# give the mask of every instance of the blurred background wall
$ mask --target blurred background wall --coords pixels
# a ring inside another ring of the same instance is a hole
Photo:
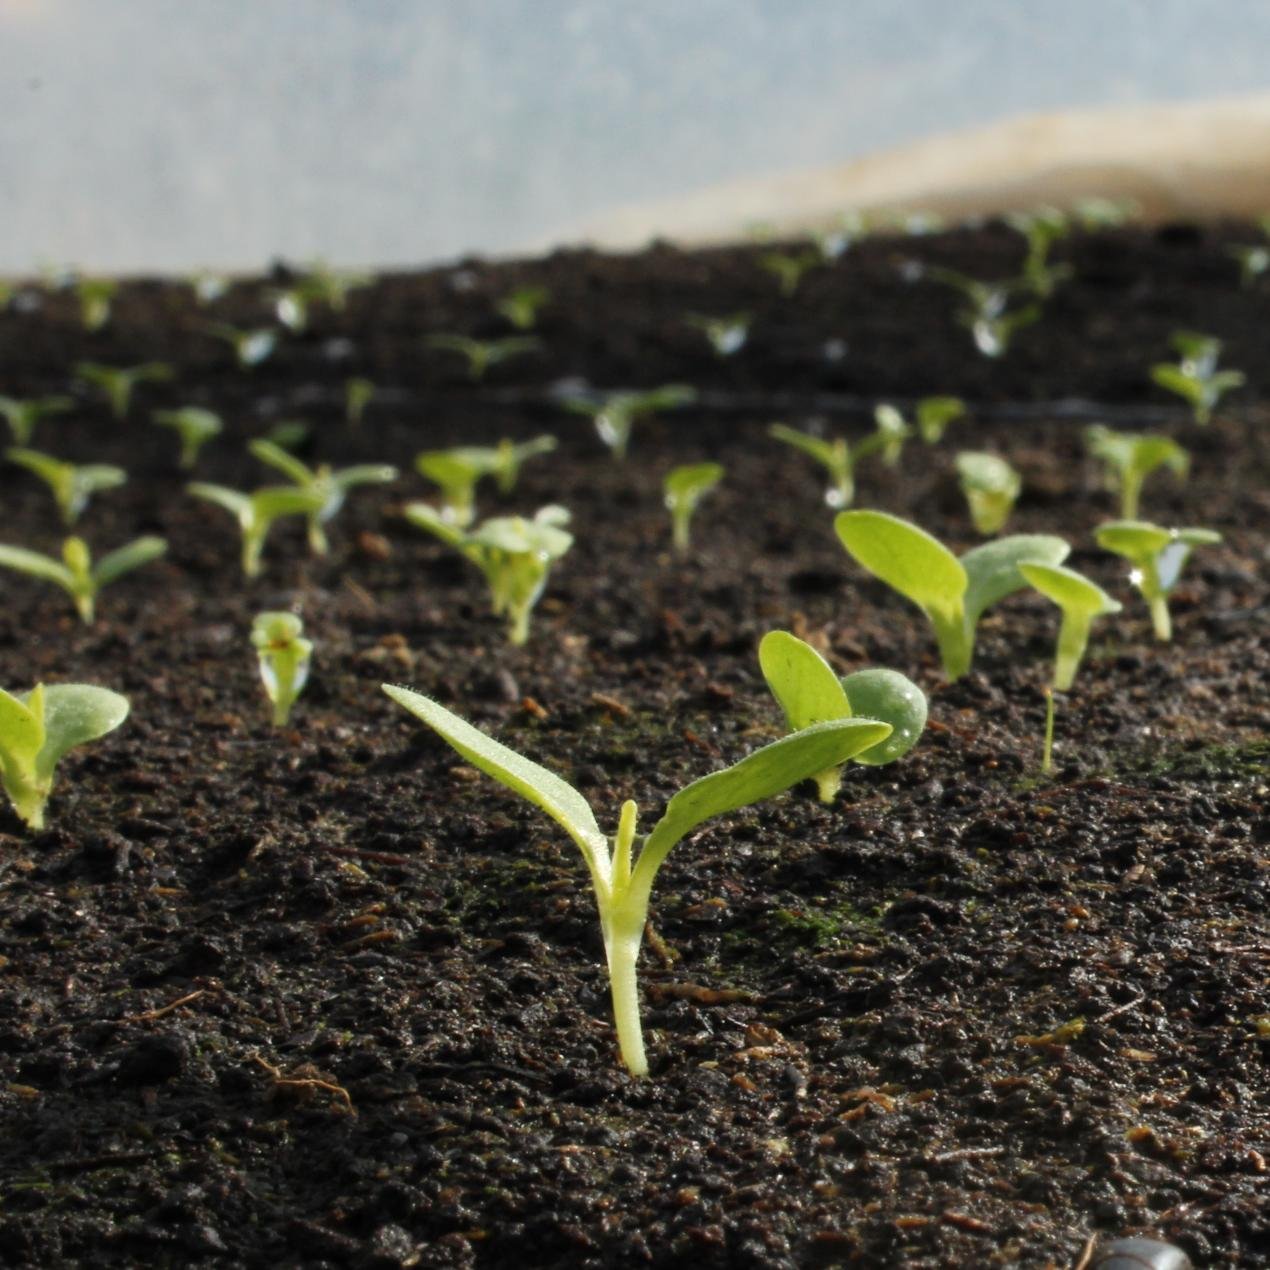
[[[413,264],[468,253],[511,253],[628,204],[669,198],[717,182],[844,161],[937,132],[1042,110],[1197,98],[1270,89],[1270,2],[1246,0],[1204,5],[1185,0],[977,0],[591,0],[0,0],[0,272],[26,272],[43,260],[97,271],[255,268],[277,255],[349,265]]]

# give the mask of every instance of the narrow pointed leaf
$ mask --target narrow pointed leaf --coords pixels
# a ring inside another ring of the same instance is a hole
[[[167,541],[161,537],[149,535],[137,539],[109,553],[100,560],[92,570],[93,581],[99,589],[108,585],[121,576],[163,555],[167,549]]]

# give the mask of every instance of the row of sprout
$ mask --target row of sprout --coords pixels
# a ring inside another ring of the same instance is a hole
[[[647,1073],[637,993],[636,961],[647,923],[653,877],[675,844],[704,821],[813,780],[823,803],[835,800],[846,762],[874,765],[898,760],[918,741],[926,722],[926,696],[900,671],[872,667],[840,678],[816,648],[779,629],[759,643],[759,668],[785,718],[787,735],[676,793],[651,831],[638,838],[636,804],[624,803],[613,838],[601,831],[585,798],[562,778],[489,737],[446,708],[411,689],[385,684],[385,691],[477,767],[548,813],[577,843],[588,868],[600,912],[621,1055],[632,1074]],[[968,413],[959,398],[936,395],[917,402],[910,418],[890,402],[875,407],[872,432],[858,441],[773,421],[768,436],[823,468],[835,534],[858,565],[921,609],[930,623],[945,677],[951,683],[971,669],[978,623],[987,609],[1028,586],[1055,603],[1061,614],[1040,766],[1051,770],[1055,694],[1072,690],[1095,621],[1122,608],[1100,585],[1064,564],[1072,546],[1054,534],[1002,534],[1022,487],[1022,477],[1004,455],[973,450],[957,453],[953,463],[976,530],[989,540],[958,557],[920,526],[881,511],[855,508],[859,469],[867,460],[895,469],[908,443],[937,445]],[[531,615],[555,565],[573,546],[570,510],[553,503],[531,514],[478,518],[478,490],[487,479],[511,495],[524,465],[554,451],[558,440],[546,434],[525,441],[424,451],[413,466],[435,489],[434,498],[406,502],[403,519],[456,551],[480,571],[512,645],[529,641]],[[1085,443],[1119,497],[1120,518],[1095,529],[1097,545],[1126,559],[1160,641],[1172,637],[1168,600],[1192,551],[1220,538],[1202,527],[1166,527],[1140,518],[1144,483],[1161,468],[1184,478],[1191,456],[1169,436],[1118,432],[1097,424],[1086,430]],[[377,462],[341,468],[301,461],[278,432],[249,442],[249,453],[282,479],[247,491],[193,479],[187,492],[228,513],[240,532],[242,573],[257,578],[271,527],[283,517],[302,517],[311,554],[329,551],[328,532],[352,489],[396,481],[397,468]],[[126,718],[129,702],[109,689],[83,684],[38,685],[25,693],[0,692],[0,779],[19,817],[40,829],[57,762],[70,748],[110,732]],[[959,293],[958,319],[987,358],[1006,354],[1013,331],[1034,321],[1070,270],[1049,260],[1050,247],[1072,227],[1072,217],[1046,209],[1010,219],[1028,245],[1020,277],[993,284],[911,264]],[[35,430],[75,404],[70,397],[0,398],[13,443],[3,456],[47,484],[65,527],[73,528],[92,496],[122,485],[127,473],[108,464],[79,464],[34,448]],[[66,591],[84,622],[93,622],[99,591],[165,553],[165,540],[148,534],[96,558],[83,538],[67,536],[59,559],[16,544],[0,545],[0,565],[53,583]],[[259,613],[250,634],[275,726],[287,726],[315,652],[296,613]],[[652,390],[565,395],[562,408],[587,416],[615,461],[624,460],[638,422],[696,401],[692,385],[669,384]],[[1183,331],[1173,341],[1178,360],[1151,368],[1151,379],[1187,401],[1196,424],[1207,425],[1223,394],[1244,381],[1238,372],[1219,369],[1220,341]],[[427,336],[431,346],[461,355],[474,382],[500,363],[540,347],[533,331],[549,293],[526,287],[499,300],[498,311],[519,333],[493,342],[449,334]],[[727,477],[722,463],[710,461],[673,468],[662,482],[674,549],[690,553],[692,517],[706,495]],[[342,310],[351,291],[369,279],[318,270],[269,296],[280,325],[302,331],[315,304]],[[868,227],[847,217],[837,231],[793,252],[765,252],[759,262],[791,296],[807,271],[840,256]],[[160,362],[122,368],[81,362],[74,373],[124,419],[137,383],[173,378]],[[153,423],[176,432],[180,467],[193,472],[223,423],[210,409],[187,406],[152,413]],[[272,355],[279,333],[273,326],[242,330],[211,322],[207,331],[233,345],[238,364],[248,369]],[[689,315],[721,358],[744,350],[748,317]],[[96,330],[110,321],[113,284],[74,283],[85,325]],[[349,424],[357,428],[377,389],[368,379],[345,380],[344,407]],[[1117,219],[1116,207],[1091,201],[1076,219],[1088,227]],[[193,282],[199,304],[213,304],[224,288],[206,274]],[[1240,258],[1245,277],[1261,272],[1250,259]]]

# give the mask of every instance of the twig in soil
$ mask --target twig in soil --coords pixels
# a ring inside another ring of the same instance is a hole
[[[1101,1024],[1133,1009],[1146,999],[1146,992],[1140,994],[1135,998],[1105,1013],[1094,1020],[1095,1024]]]
[[[646,922],[645,927],[645,936],[649,945],[661,960],[667,970],[672,970],[679,956],[661,937],[651,922]]]
[[[405,865],[411,863],[411,857],[399,854],[378,851],[356,847],[318,844],[318,849],[325,853],[346,858],[363,859],[377,863],[393,865]]]
[[[943,1164],[968,1159],[1001,1155],[1007,1150],[1003,1145],[992,1147],[969,1147],[957,1149],[930,1156],[925,1157],[927,1163],[934,1164]]]
[[[1091,1234],[1087,1239],[1079,1258],[1073,1267],[1073,1270],[1086,1270],[1090,1263],[1097,1243],[1098,1234]]]
[[[270,1064],[257,1054],[252,1056],[253,1060],[269,1074],[273,1081],[275,1089],[309,1090],[320,1089],[333,1095],[342,1102],[349,1115],[356,1118],[357,1114],[350,1096],[345,1088],[333,1082],[311,1076],[284,1077],[280,1069]]]
[[[132,1016],[127,1016],[120,1022],[129,1023],[154,1021],[206,995],[206,989],[200,989],[187,994],[164,1006],[155,1008]]]

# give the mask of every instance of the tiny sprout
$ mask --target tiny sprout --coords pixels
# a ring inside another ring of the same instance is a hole
[[[1165,642],[1171,640],[1171,619],[1167,601],[1195,547],[1220,543],[1221,534],[1204,528],[1168,529],[1148,522],[1121,520],[1102,524],[1095,531],[1095,538],[1100,546],[1129,560],[1132,566],[1129,578],[1148,604],[1156,639]]]
[[[73,525],[94,493],[118,487],[126,481],[127,475],[123,469],[107,464],[74,464],[34,450],[18,447],[11,447],[5,451],[5,457],[10,461],[24,467],[46,483],[56,501],[63,523],[67,526]]]
[[[19,446],[27,446],[32,442],[35,425],[43,418],[66,412],[73,408],[74,402],[70,397],[56,396],[25,400],[0,396],[0,413],[5,419],[10,429],[12,440]]]
[[[101,330],[109,321],[112,301],[118,289],[118,284],[114,280],[102,278],[84,278],[77,281],[73,287],[80,304],[81,318],[84,328],[89,331]]]
[[[350,427],[359,427],[362,423],[365,411],[376,393],[376,385],[369,379],[362,377],[351,377],[345,380],[345,418]]]
[[[642,392],[627,391],[615,392],[596,400],[579,397],[567,397],[560,402],[565,409],[591,417],[599,437],[618,461],[624,459],[628,449],[631,432],[636,421],[663,410],[678,408],[696,402],[697,391],[688,385],[669,384]]]
[[[926,724],[927,700],[919,688],[900,672],[880,668],[863,670],[839,679],[819,651],[787,631],[773,631],[764,636],[759,647],[759,663],[765,680],[785,715],[788,729],[793,733],[823,722],[858,717],[879,721],[890,726],[889,736],[852,756],[852,761],[869,766],[885,765],[903,756],[917,742]],[[814,774],[820,802],[831,803],[841,787],[843,766],[839,765]]]
[[[1104,464],[1107,488],[1120,495],[1120,513],[1123,520],[1135,520],[1138,516],[1142,488],[1147,476],[1161,467],[1166,467],[1180,480],[1185,480],[1189,467],[1189,453],[1173,439],[1157,434],[1134,434],[1118,432],[1096,423],[1085,430],[1084,439],[1087,451]]]
[[[228,344],[233,350],[239,369],[249,369],[267,360],[275,350],[277,343],[277,331],[271,328],[242,329],[226,323],[210,323],[204,328],[209,335]]]
[[[303,626],[300,617],[288,612],[261,612],[253,621],[251,640],[258,652],[260,674],[267,696],[273,707],[273,725],[280,728],[287,724],[291,709],[308,679],[313,648],[312,642],[302,636]]]
[[[260,574],[262,549],[274,522],[282,516],[291,515],[315,516],[324,504],[324,496],[320,490],[295,486],[264,487],[248,494],[215,484],[195,482],[187,486],[189,493],[219,506],[236,518],[242,535],[241,565],[245,577],[254,578]]]
[[[26,693],[12,694],[0,688],[0,780],[17,814],[32,830],[41,831],[57,764],[70,749],[106,735],[124,722],[129,710],[129,701],[121,695],[98,686],[79,684],[40,685]]]
[[[888,403],[883,403],[874,408],[875,432],[859,442],[855,448],[856,461],[876,452],[887,467],[894,468],[898,466],[905,442],[912,434],[912,430],[906,422],[898,409]]]
[[[474,382],[483,381],[488,369],[513,358],[538,350],[541,346],[541,341],[532,336],[511,336],[495,340],[483,341],[456,334],[439,334],[426,337],[429,347],[456,352],[467,360],[469,378]]]
[[[516,290],[501,298],[495,305],[496,311],[516,329],[520,331],[530,331],[536,326],[539,312],[549,301],[550,293],[546,288],[539,286],[528,286]]]
[[[1179,355],[1178,364],[1162,363],[1151,367],[1151,379],[1159,386],[1181,397],[1191,406],[1194,420],[1199,426],[1207,425],[1222,397],[1229,391],[1243,385],[1247,377],[1240,371],[1217,371],[1217,364],[1223,342],[1217,338],[1190,332],[1176,332],[1171,339],[1172,346]]]
[[[786,297],[792,297],[797,291],[802,279],[807,272],[823,263],[823,255],[818,249],[808,249],[797,253],[787,252],[768,252],[759,257],[759,265],[777,279],[781,294]]]
[[[1006,460],[992,453],[967,451],[957,454],[955,461],[962,491],[967,500],[972,520],[977,531],[985,537],[1000,532],[1009,517],[1022,487],[1021,476]]]
[[[196,303],[200,306],[207,306],[223,296],[227,292],[229,284],[225,276],[209,271],[201,271],[192,275],[187,279]]]
[[[1235,245],[1227,248],[1228,254],[1238,263],[1241,287],[1251,288],[1256,280],[1270,268],[1270,249],[1263,245]]]
[[[1060,282],[1070,277],[1072,271],[1069,265],[1050,265],[1048,257],[1053,244],[1070,232],[1070,223],[1066,215],[1058,208],[1046,206],[1031,211],[1009,214],[1005,218],[1007,224],[1023,236],[1027,245],[1021,278],[1034,295],[1041,299],[1048,298]]]
[[[99,388],[107,398],[114,418],[121,420],[127,415],[133,391],[138,383],[164,381],[173,378],[173,369],[167,363],[151,362],[128,368],[115,368],[92,362],[80,362],[73,370],[77,377]]]
[[[61,560],[23,548],[0,545],[0,566],[50,581],[59,586],[70,596],[82,621],[91,625],[95,614],[95,600],[98,592],[121,576],[163,555],[167,548],[166,540],[153,536],[144,536],[108,554],[94,566],[87,544],[81,538],[73,536],[64,540]]]
[[[475,491],[480,479],[494,475],[500,492],[506,495],[514,489],[522,465],[528,459],[549,453],[557,448],[557,439],[545,434],[518,445],[505,437],[495,446],[474,446],[422,452],[415,457],[416,471],[441,487],[443,497],[442,516],[451,524],[464,529],[475,516]]]
[[[1120,612],[1122,606],[1092,581],[1075,571],[1063,566],[1024,562],[1017,566],[1028,583],[1060,607],[1062,614],[1058,639],[1052,689],[1061,692],[1070,690],[1087,646],[1091,624],[1096,617]],[[1047,713],[1042,771],[1048,774],[1052,769],[1052,749],[1054,700],[1052,691],[1047,693]]]
[[[1036,321],[1040,315],[1040,308],[1036,303],[1010,312],[1007,308],[1011,292],[1019,285],[1013,281],[986,283],[950,269],[935,267],[926,271],[930,279],[956,289],[967,303],[956,312],[956,320],[970,331],[976,347],[983,356],[994,358],[1005,354],[1016,331]]]
[[[672,518],[672,541],[675,550],[683,555],[690,548],[690,525],[692,517],[702,498],[717,485],[724,475],[724,466],[714,462],[677,466],[666,475],[663,485],[664,500]]]
[[[749,313],[741,312],[736,314],[715,317],[697,314],[688,314],[684,321],[702,332],[719,358],[732,356],[741,350],[747,342],[751,320]]]
[[[564,555],[572,545],[574,537],[563,528],[571,519],[568,510],[554,504],[541,508],[531,521],[518,516],[489,519],[469,533],[448,521],[428,504],[410,503],[403,510],[408,521],[457,549],[482,571],[490,590],[492,614],[508,618],[508,641],[517,647],[528,642],[530,613],[543,592],[553,563]]]
[[[362,272],[343,272],[332,270],[319,260],[310,265],[295,288],[306,302],[324,304],[333,312],[340,313],[346,309],[349,295],[355,290],[364,288],[374,281],[373,275]]]
[[[313,495],[316,504],[307,515],[309,549],[314,556],[326,555],[330,547],[323,526],[338,514],[349,490],[358,485],[389,483],[397,478],[397,468],[382,464],[358,465],[336,470],[325,464],[312,468],[270,440],[259,438],[249,443],[249,449],[253,456],[289,477],[296,487]]]
[[[920,438],[927,444],[936,444],[941,440],[950,424],[963,417],[966,412],[965,403],[958,397],[937,395],[923,398],[918,401],[916,408],[916,421]]]
[[[705,821],[778,795],[815,773],[840,764],[887,737],[887,725],[869,720],[841,719],[796,732],[756,751],[734,765],[693,782],[671,797],[661,817],[635,851],[638,808],[632,800],[623,803],[612,845],[600,829],[590,806],[578,791],[559,776],[496,741],[437,703],[410,689],[385,684],[383,692],[436,732],[469,763],[545,812],[565,830],[583,854],[596,899],[607,960],[617,1038],[622,1061],[632,1076],[645,1077],[649,1070],[642,1034],[637,975],[638,954],[649,918],[651,889],[657,872],[675,845]]]
[[[847,440],[843,437],[828,439],[791,428],[782,423],[774,423],[768,427],[768,435],[801,451],[823,466],[829,474],[831,482],[825,493],[825,501],[831,508],[841,508],[849,505],[854,497],[854,458]]]
[[[1074,216],[1084,231],[1089,232],[1120,227],[1140,214],[1140,208],[1136,201],[1130,198],[1115,199],[1098,196],[1089,196],[1077,200],[1073,207]]]
[[[950,682],[959,678],[971,668],[977,621],[987,608],[1027,585],[1020,571],[1024,561],[1058,565],[1071,549],[1062,539],[1048,535],[1014,535],[975,547],[958,559],[941,543],[916,525],[880,511],[844,511],[835,518],[835,529],[844,546],[862,567],[924,610],[934,629],[943,667]]]
[[[157,425],[172,428],[177,432],[180,442],[179,466],[187,471],[196,465],[199,450],[210,440],[221,432],[223,426],[219,415],[209,410],[192,406],[187,406],[173,410],[157,410],[152,412],[152,420]]]

